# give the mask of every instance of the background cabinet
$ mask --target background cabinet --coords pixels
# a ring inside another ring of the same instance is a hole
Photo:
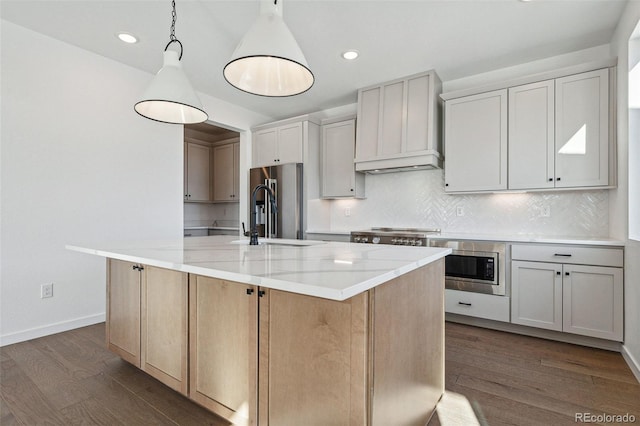
[[[434,70],[419,74],[358,90],[358,112],[356,153],[355,157],[356,169],[360,171],[406,167],[441,167],[439,121],[439,110],[437,98],[441,90],[441,82]]]
[[[213,147],[213,201],[239,201],[239,143],[235,143]]]
[[[258,130],[253,135],[253,167],[267,166],[290,163],[303,163],[303,122],[295,122],[271,128]]]
[[[513,245],[512,251],[512,323],[612,340],[623,341],[623,271],[622,266],[623,256],[622,249],[613,249],[566,246],[537,246]]]
[[[445,188],[445,192],[489,191],[507,189],[507,90],[505,89],[454,99],[445,103]]]
[[[190,202],[207,202],[211,201],[211,148],[201,145],[193,143],[186,143],[185,146],[185,201]]]
[[[190,275],[190,284],[190,398],[226,419],[233,419],[235,424],[249,424],[250,420],[256,418],[255,408],[257,404],[257,336],[258,325],[257,320],[258,307],[256,287],[202,276]]]
[[[338,198],[349,197],[364,198],[364,190],[365,178],[363,173],[355,171],[354,159],[355,151],[355,132],[356,120],[354,118],[340,121],[323,120],[321,131],[321,198]]]

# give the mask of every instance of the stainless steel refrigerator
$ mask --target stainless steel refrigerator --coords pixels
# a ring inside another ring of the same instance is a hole
[[[260,237],[293,239],[303,239],[303,176],[301,163],[292,163],[282,165],[256,168],[250,169],[250,178],[249,209],[251,210],[253,190],[258,184],[265,184],[274,192],[276,199],[276,212],[272,212],[271,203],[265,201],[266,191],[260,190],[257,194],[256,201],[256,220],[258,231]],[[249,219],[253,212],[249,211]]]

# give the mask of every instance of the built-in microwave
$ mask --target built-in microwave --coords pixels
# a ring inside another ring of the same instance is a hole
[[[431,239],[428,245],[436,247],[447,247],[453,249],[452,253],[445,258],[445,288],[450,289],[497,295],[506,295],[506,278],[505,274],[506,254],[506,243],[496,242],[457,240],[449,240]]]

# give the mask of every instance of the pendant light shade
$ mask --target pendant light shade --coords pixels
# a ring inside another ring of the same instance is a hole
[[[175,0],[172,0],[172,21],[170,31],[170,42],[165,46],[163,66],[154,78],[141,99],[134,106],[135,111],[142,116],[156,121],[175,124],[190,124],[203,122],[207,120],[208,116],[184,72],[180,61],[183,53],[182,43],[175,36],[175,26],[177,18]],[[175,50],[169,50],[170,44],[177,43],[180,48],[179,56]]]
[[[257,95],[273,97],[283,97],[297,95],[310,89],[314,82],[314,77],[301,50],[292,34],[282,18],[282,0],[277,0],[280,4],[270,0],[261,0],[261,14],[237,47],[230,60],[223,70],[225,79],[236,88]]]
[[[164,50],[164,64],[147,89],[142,98],[134,107],[139,114],[150,119],[162,122],[177,124],[187,124],[198,123],[208,120],[208,115],[204,110],[198,97],[189,82],[183,70],[179,59],[178,52],[170,50]]]

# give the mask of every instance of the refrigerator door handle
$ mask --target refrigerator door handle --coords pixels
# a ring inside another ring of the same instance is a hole
[[[265,230],[265,236],[268,236],[270,238],[278,238],[278,214],[277,209],[274,213],[271,203],[267,202],[267,198],[265,194],[265,207],[266,211]],[[277,179],[266,179],[265,183],[273,192],[277,200],[278,196]]]

